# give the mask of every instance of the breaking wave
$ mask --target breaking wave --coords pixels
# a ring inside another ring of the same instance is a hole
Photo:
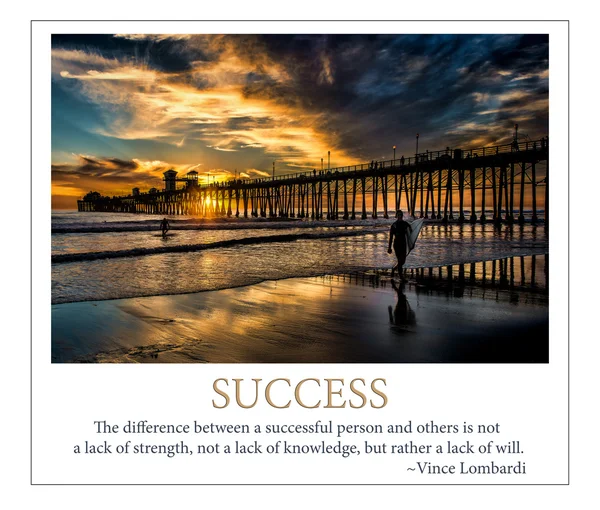
[[[363,236],[369,233],[381,232],[381,230],[366,231],[359,230],[357,231],[347,231],[272,235],[268,236],[260,236],[236,239],[231,239],[210,243],[186,244],[146,248],[138,247],[129,249],[95,252],[56,254],[50,259],[54,264],[119,258],[171,253],[195,252],[213,249],[243,245],[293,242],[299,240],[327,239],[345,237]]]

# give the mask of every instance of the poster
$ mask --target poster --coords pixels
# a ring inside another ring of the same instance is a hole
[[[52,133],[47,152],[33,153],[33,166],[51,160],[51,175],[34,183],[33,272],[33,307],[39,314],[32,335],[32,403],[38,416],[68,416],[67,424],[45,419],[32,422],[32,484],[125,484],[559,485],[568,483],[568,330],[563,311],[568,303],[568,282],[564,277],[568,246],[548,241],[568,228],[568,214],[554,214],[553,204],[564,200],[564,188],[548,186],[552,169],[566,166],[568,152],[552,149],[552,141],[566,138],[568,41],[564,24],[478,24],[376,23],[320,24],[302,23],[134,23],[124,31],[107,22],[32,24],[33,142]],[[424,219],[414,248],[407,254],[403,235]]]

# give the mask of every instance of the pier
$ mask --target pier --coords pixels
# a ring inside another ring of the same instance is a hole
[[[417,217],[449,221],[466,222],[525,223],[525,210],[532,210],[531,222],[537,223],[539,210],[544,211],[544,221],[548,224],[548,137],[533,141],[514,141],[509,144],[468,149],[455,148],[417,154],[413,157],[366,163],[256,179],[234,179],[221,183],[199,184],[197,171],[190,171],[181,179],[173,169],[164,173],[164,190],[153,188],[145,193],[134,187],[130,196],[106,197],[92,191],[77,203],[80,212],[120,212],[161,215],[191,215],[203,217],[226,217],[299,218],[336,220],[347,219],[388,218],[396,209],[402,209]],[[543,195],[538,193],[538,187],[545,187]]]

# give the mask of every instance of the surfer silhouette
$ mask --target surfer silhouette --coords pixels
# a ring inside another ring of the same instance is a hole
[[[161,221],[161,229],[163,237],[165,237],[169,229],[169,224],[166,217]]]
[[[407,237],[412,232],[412,228],[410,224],[403,220],[403,212],[399,209],[396,214],[396,221],[391,225],[388,246],[388,253],[392,254],[392,245],[398,262],[392,269],[392,279],[396,268],[401,279],[403,279],[403,266],[405,262],[408,251],[407,246]]]

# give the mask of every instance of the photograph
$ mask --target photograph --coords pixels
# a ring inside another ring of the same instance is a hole
[[[513,33],[320,33],[187,34],[151,33],[52,33],[51,44],[51,250],[51,363],[549,363],[549,59],[549,34]]]

